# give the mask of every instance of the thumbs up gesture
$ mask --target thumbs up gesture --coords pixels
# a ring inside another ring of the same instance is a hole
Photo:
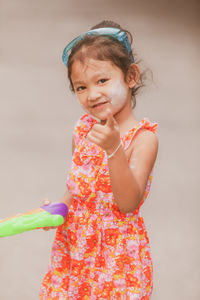
[[[106,111],[105,124],[95,123],[94,125],[88,134],[87,137],[88,140],[96,144],[104,149],[108,155],[112,153],[120,143],[120,133],[118,124],[113,116],[113,114],[110,108],[109,107]]]

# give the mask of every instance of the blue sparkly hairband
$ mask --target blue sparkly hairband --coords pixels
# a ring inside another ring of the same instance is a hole
[[[120,29],[118,28],[114,28],[109,27],[105,28],[100,28],[92,30],[89,31],[77,37],[70,42],[65,48],[63,52],[62,59],[63,63],[67,66],[69,57],[69,52],[76,44],[78,42],[84,38],[86,34],[87,35],[101,35],[99,36],[106,35],[111,36],[115,38],[121,43],[123,43],[127,50],[129,54],[132,63],[134,63],[134,59],[132,53],[131,47],[126,33]]]

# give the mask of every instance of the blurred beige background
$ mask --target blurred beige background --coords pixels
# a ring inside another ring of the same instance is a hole
[[[143,207],[143,211],[150,239],[154,264],[154,289],[152,300],[200,300],[199,218],[200,206],[197,195],[197,183],[199,186],[199,173],[198,162],[200,150],[199,135],[199,97],[200,89],[198,85],[199,67],[199,1],[119,0],[84,1],[54,0],[0,0],[0,183],[0,217],[5,217],[40,206],[42,201],[46,197],[56,202],[65,190],[65,183],[71,159],[71,140],[73,127],[77,119],[82,113],[74,97],[69,90],[65,67],[61,61],[62,50],[70,40],[103,19],[111,19],[119,23],[133,33],[135,50],[145,66],[151,68],[154,74],[154,83],[142,91],[137,100],[136,114],[138,119],[145,117],[158,122],[160,146],[153,184],[148,200]],[[0,240],[0,300],[38,300],[39,287],[49,262],[51,247],[55,232],[34,231],[16,236]]]

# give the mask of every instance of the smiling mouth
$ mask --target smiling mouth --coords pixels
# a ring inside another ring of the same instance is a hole
[[[108,101],[106,101],[104,102],[98,103],[92,106],[92,108],[100,107],[103,106],[103,105],[108,103]]]

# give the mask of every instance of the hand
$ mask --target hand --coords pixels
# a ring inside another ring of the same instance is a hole
[[[51,229],[56,229],[59,227],[57,226],[52,226],[54,227],[51,226],[49,227],[43,227],[42,229],[46,231],[49,231]],[[46,198],[42,201],[43,205],[47,205],[51,204],[51,201],[50,201]]]
[[[94,125],[90,131],[87,136],[87,139],[92,142],[103,148],[107,153],[108,155],[112,153],[120,143],[120,133],[118,124],[114,118],[111,110],[109,107],[106,112],[106,120],[104,125],[98,123],[94,124]]]

